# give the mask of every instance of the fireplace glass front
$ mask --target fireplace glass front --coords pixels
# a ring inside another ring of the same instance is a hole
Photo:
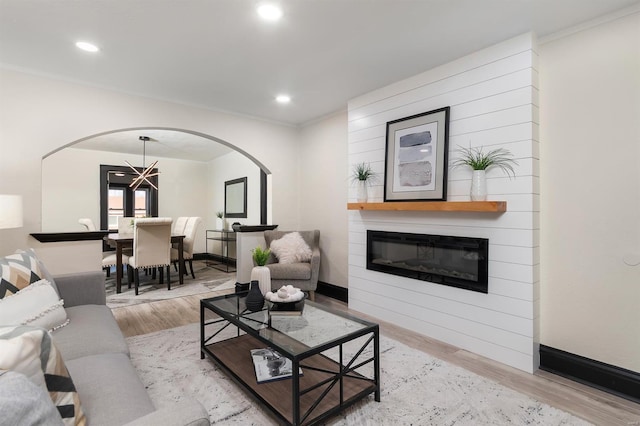
[[[367,230],[367,269],[480,292],[488,293],[488,239],[464,237],[391,232]]]

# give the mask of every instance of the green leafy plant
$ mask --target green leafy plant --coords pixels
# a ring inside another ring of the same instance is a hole
[[[511,158],[511,152],[503,148],[494,149],[485,153],[482,147],[476,148],[463,148],[461,147],[456,150],[461,156],[451,164],[454,167],[467,166],[475,170],[487,170],[494,167],[497,167],[504,171],[510,177],[515,177],[515,173],[513,166],[519,164]]]
[[[252,250],[253,258],[253,259],[258,266],[265,266],[268,260],[270,254],[270,250],[268,249],[263,249],[259,246]]]
[[[353,184],[358,181],[372,182],[376,180],[378,176],[376,172],[372,170],[371,165],[368,163],[362,162],[354,165],[351,178]]]
[[[222,219],[224,215],[222,211],[220,211],[216,213],[216,217],[220,219]]]

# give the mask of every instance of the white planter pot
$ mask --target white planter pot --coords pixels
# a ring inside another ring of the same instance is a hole
[[[472,201],[485,201],[487,197],[486,180],[486,170],[473,170],[472,180],[471,185],[470,196]]]
[[[216,229],[221,230],[225,229],[224,228],[224,220],[221,218],[216,218]]]
[[[368,194],[367,181],[359,180],[358,179],[357,186],[357,202],[362,203],[367,202],[368,198]]]
[[[254,266],[251,272],[251,281],[255,280],[259,282],[259,287],[263,297],[267,292],[271,291],[271,283],[270,270],[265,266]]]

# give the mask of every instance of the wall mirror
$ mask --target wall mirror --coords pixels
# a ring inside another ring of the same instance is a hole
[[[230,218],[247,218],[247,177],[230,180],[225,182],[225,217]]]

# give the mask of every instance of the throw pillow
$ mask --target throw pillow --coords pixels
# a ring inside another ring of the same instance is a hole
[[[0,258],[0,299],[13,295],[23,288],[27,287],[28,285],[38,281],[42,278],[42,273],[40,269],[39,262],[32,251],[29,253],[25,252],[10,255]]]
[[[14,326],[12,327],[0,327],[0,369],[16,371],[25,375],[34,383],[46,390],[61,416],[65,425],[86,425],[86,418],[82,410],[77,392],[59,351],[54,344],[51,337],[47,331],[41,328],[28,326]]]
[[[289,263],[308,262],[311,260],[312,255],[312,251],[301,235],[297,232],[292,232],[286,234],[279,239],[272,241],[270,247],[271,252],[278,258],[279,263],[285,264]]]
[[[44,328],[50,331],[60,328],[68,324],[68,320],[66,312],[63,306],[64,301],[59,299],[58,295],[47,280],[41,280],[30,285],[19,291],[14,295],[0,300],[0,324],[30,325]]]
[[[51,399],[46,391],[29,380],[25,375],[12,371],[0,371],[0,413],[2,413],[2,423],[8,425],[62,426],[63,422],[58,412]]]
[[[56,283],[53,276],[48,270],[42,261],[37,256],[34,249],[30,248],[26,250],[16,250],[15,254],[16,253],[25,253],[32,257],[37,259],[37,263],[40,270],[41,274],[40,273],[41,278],[48,280],[56,292],[56,293],[60,294],[59,293]]]

